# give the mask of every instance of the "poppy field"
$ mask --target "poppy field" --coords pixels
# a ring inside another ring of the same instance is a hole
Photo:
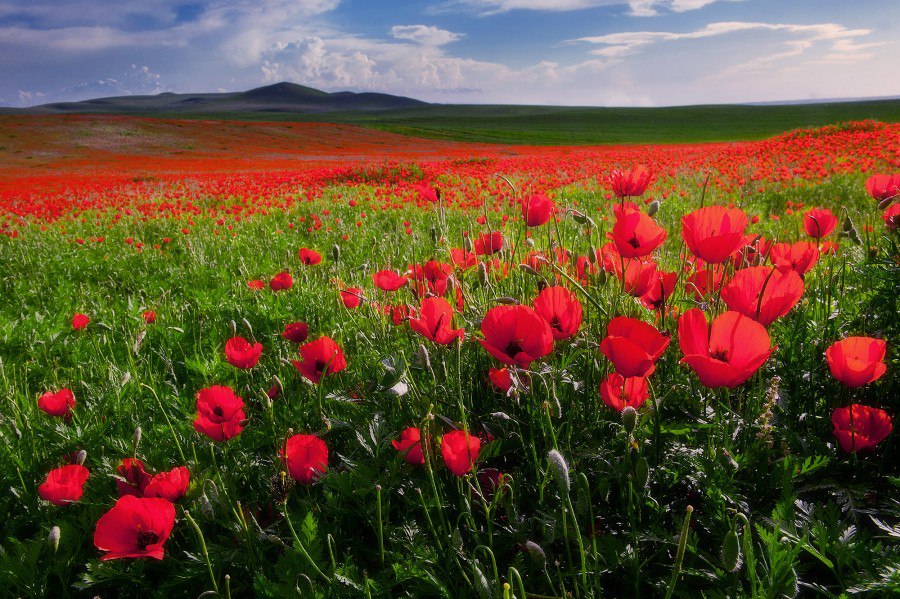
[[[0,421],[0,585],[9,596],[346,597],[883,597],[900,592],[900,457],[893,429],[900,406],[898,370],[900,263],[900,125],[867,121],[792,131],[760,142],[543,148],[418,140],[341,125],[243,123],[244,142],[214,137],[215,124],[77,117],[87,142],[66,153],[28,135],[29,122],[1,123],[21,145],[0,164]],[[170,144],[177,128],[184,150],[164,155],[148,143]]]

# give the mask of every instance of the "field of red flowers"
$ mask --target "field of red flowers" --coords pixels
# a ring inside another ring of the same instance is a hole
[[[0,175],[0,436],[3,532],[0,538],[0,582],[11,596],[518,597],[883,597],[900,590],[900,470],[893,428],[900,405],[897,346],[900,339],[900,126],[866,121],[791,132],[769,140],[723,144],[549,148],[433,142],[326,124],[218,123],[105,117],[3,118]]]

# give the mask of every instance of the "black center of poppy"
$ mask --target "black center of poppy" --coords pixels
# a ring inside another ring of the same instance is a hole
[[[504,351],[505,354],[512,358],[514,358],[519,353],[524,350],[520,344],[520,340],[511,340],[507,345]]]
[[[214,415],[221,417],[223,416],[223,408],[220,406],[215,406],[212,411]]]
[[[562,325],[559,317],[558,316],[554,316],[552,320],[549,322],[549,326],[553,329],[558,330],[556,331],[562,332]]]
[[[626,242],[631,246],[636,249],[639,247],[640,243],[635,235],[630,239]]]
[[[714,359],[724,362],[729,362],[728,349],[719,349],[715,349],[711,351],[710,356]]]
[[[324,371],[327,367],[328,363],[323,360],[319,359],[317,359],[315,363],[315,372],[320,373]]]
[[[137,545],[141,550],[145,550],[148,546],[158,543],[159,537],[157,533],[151,530],[152,531],[140,531],[137,536]]]

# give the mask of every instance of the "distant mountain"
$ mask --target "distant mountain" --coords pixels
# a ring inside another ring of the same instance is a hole
[[[150,96],[138,95],[101,98],[75,102],[63,102],[46,104],[22,109],[0,109],[0,112],[16,114],[160,114],[175,116],[188,116],[198,114],[253,113],[281,113],[318,114],[353,111],[358,112],[378,111],[427,106],[426,102],[410,98],[379,93],[328,92],[288,82],[282,82],[244,92],[179,94],[168,92]]]

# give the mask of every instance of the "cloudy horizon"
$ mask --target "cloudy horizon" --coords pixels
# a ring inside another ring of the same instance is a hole
[[[71,0],[62,6],[53,0],[0,0],[0,106],[24,106],[118,95],[241,91],[286,80],[327,91],[377,91],[445,103],[488,103],[613,106],[658,106],[692,104],[797,101],[839,98],[900,96],[900,83],[894,75],[900,63],[900,2],[869,0],[847,3],[834,0],[597,0],[453,0],[378,2],[355,0],[159,0],[151,10],[137,0]]]

